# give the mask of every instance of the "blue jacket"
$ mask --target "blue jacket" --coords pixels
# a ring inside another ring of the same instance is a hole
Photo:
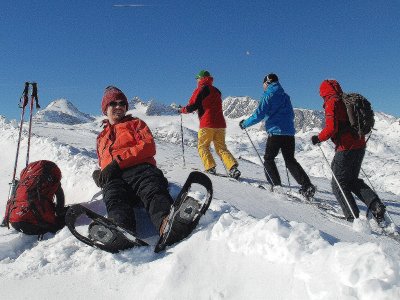
[[[244,121],[243,125],[244,129],[258,123],[263,120],[265,120],[266,131],[271,135],[286,135],[293,136],[295,135],[294,120],[294,113],[290,98],[284,91],[279,82],[275,82],[270,84],[262,96],[258,107],[250,117]]]

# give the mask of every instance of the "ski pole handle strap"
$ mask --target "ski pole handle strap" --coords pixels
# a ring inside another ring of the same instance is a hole
[[[39,103],[38,102],[37,84],[36,82],[32,82],[31,85],[32,83],[32,98],[34,98],[36,103],[36,108],[39,109],[40,107]]]

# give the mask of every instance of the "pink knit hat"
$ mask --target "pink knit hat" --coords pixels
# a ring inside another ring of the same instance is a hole
[[[107,113],[107,109],[110,102],[114,101],[121,100],[126,102],[126,108],[128,111],[128,103],[127,98],[123,92],[121,90],[114,86],[109,86],[105,89],[104,94],[102,100],[101,106],[103,114],[106,115]]]

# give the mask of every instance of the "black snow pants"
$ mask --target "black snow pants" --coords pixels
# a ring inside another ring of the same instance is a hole
[[[269,174],[266,174],[267,179],[271,184],[271,179],[274,185],[281,185],[281,181],[279,173],[274,160],[278,154],[281,149],[286,166],[297,183],[304,187],[311,185],[310,179],[301,166],[297,161],[294,156],[295,150],[295,136],[279,135],[273,135],[268,137],[266,147],[264,158],[264,165],[266,170]]]
[[[168,182],[161,171],[157,167],[150,164],[142,164],[123,170],[121,178],[113,179],[106,184],[103,189],[103,200],[106,205],[108,217],[123,227],[135,232],[136,228],[135,216],[134,211],[134,207],[138,207],[143,206],[149,215],[152,222],[158,232],[161,224],[164,217],[169,214],[170,208],[173,200],[168,191]]]
[[[365,148],[359,149],[336,152],[331,164],[332,170],[336,177],[357,219],[359,216],[359,210],[352,194],[353,193],[368,207],[376,200],[381,201],[377,195],[363,180],[358,178],[365,153]],[[332,189],[335,196],[340,204],[346,218],[350,220],[354,218],[339,187],[333,177],[332,179]]]

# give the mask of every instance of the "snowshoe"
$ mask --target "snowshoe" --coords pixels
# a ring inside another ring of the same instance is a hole
[[[238,180],[241,175],[241,173],[237,168],[237,166],[233,166],[230,170],[229,172],[229,176],[237,180]]]
[[[385,206],[381,201],[375,200],[370,206],[368,210],[367,211],[367,217],[370,211],[372,215],[374,219],[375,219],[379,226],[383,227],[386,225],[385,218],[386,207]]]
[[[308,185],[303,186],[299,189],[299,193],[308,200],[310,200],[315,195],[316,189],[314,185],[310,184]]]
[[[205,171],[207,173],[213,175],[217,175],[216,170],[216,168],[214,167],[211,168]]]
[[[171,208],[169,215],[168,215],[164,229],[156,246],[154,252],[158,253],[163,250],[168,246],[180,241],[187,237],[196,227],[201,217],[207,210],[211,202],[213,193],[212,183],[208,176],[200,172],[194,171],[189,176],[177,198]],[[193,184],[197,184],[201,185],[206,189],[207,193],[206,200],[202,203],[187,194]]]
[[[79,240],[88,245],[108,252],[115,253],[119,252],[119,251],[139,246],[147,246],[148,244],[144,241],[136,237],[133,233],[110,220],[102,216],[79,204],[71,206],[66,213],[65,220],[67,226],[73,235]],[[82,236],[75,228],[75,222],[81,215],[85,215],[94,221],[89,226],[89,236]]]

